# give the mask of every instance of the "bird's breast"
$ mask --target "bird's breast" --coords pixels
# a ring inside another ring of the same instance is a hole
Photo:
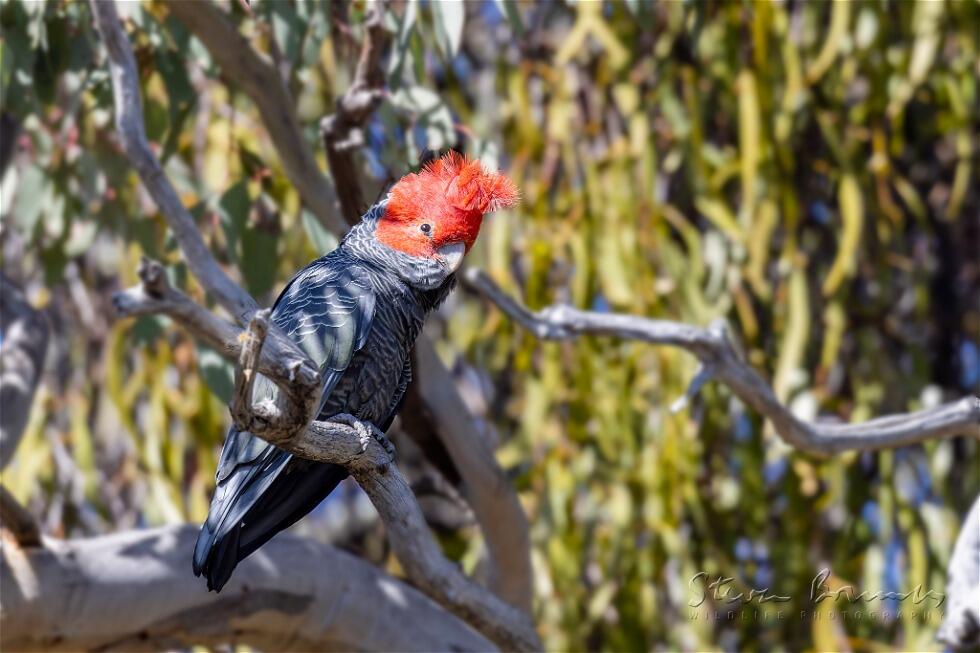
[[[347,369],[324,406],[323,415],[345,412],[375,423],[382,423],[386,421],[394,407],[405,369],[405,365],[415,341],[421,330],[425,316],[421,308],[416,304],[402,297],[378,296],[370,334],[365,344],[353,357]]]

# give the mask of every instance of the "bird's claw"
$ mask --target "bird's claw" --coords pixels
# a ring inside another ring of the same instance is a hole
[[[343,424],[352,428],[357,431],[361,445],[362,452],[367,450],[370,439],[373,439],[381,445],[389,456],[390,462],[394,462],[396,450],[394,446],[386,436],[377,426],[370,422],[362,420],[352,415],[345,413],[335,415],[331,419],[332,421]]]
[[[394,446],[387,437],[379,428],[372,424],[371,425],[372,436],[385,450],[389,456],[390,462],[394,462],[396,453],[396,450]]]

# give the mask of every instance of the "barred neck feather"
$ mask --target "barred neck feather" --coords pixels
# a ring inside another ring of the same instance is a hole
[[[383,200],[373,206],[365,213],[360,222],[351,229],[341,242],[341,247],[345,248],[352,256],[373,266],[394,274],[412,288],[421,291],[439,290],[449,279],[455,285],[455,276],[436,260],[431,258],[412,256],[381,243],[375,236],[378,223],[385,211],[387,200]]]

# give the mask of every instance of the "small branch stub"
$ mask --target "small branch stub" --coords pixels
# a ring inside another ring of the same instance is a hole
[[[252,404],[254,382],[258,372],[258,366],[269,325],[270,309],[265,309],[256,312],[251,319],[246,330],[239,336],[241,347],[238,363],[235,368],[235,385],[230,406],[231,417],[238,431],[250,431],[255,416]]]

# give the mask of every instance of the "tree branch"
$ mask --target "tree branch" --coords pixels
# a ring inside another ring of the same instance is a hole
[[[980,644],[980,497],[978,497],[964,521],[948,566],[947,597],[948,602],[944,620],[937,633],[937,639],[957,651],[975,650]]]
[[[459,473],[463,483],[462,494],[470,505],[481,529],[487,549],[489,586],[499,596],[530,614],[533,589],[533,573],[530,556],[531,545],[527,517],[510,481],[499,464],[486,438],[478,430],[473,416],[457,389],[455,380],[440,359],[431,340],[423,336],[417,340],[414,352],[415,371],[419,380],[415,389],[425,410],[406,405],[405,412],[431,415],[432,425]]]
[[[362,127],[370,115],[380,105],[385,93],[384,73],[381,67],[381,56],[388,40],[382,21],[385,6],[378,0],[372,4],[363,25],[364,37],[360,55],[351,87],[337,100],[335,113],[326,117],[321,121],[320,130],[328,160],[329,167],[337,189],[343,216],[349,224],[356,223],[367,207],[362,196],[354,153],[364,142]]]
[[[299,192],[304,203],[317,217],[324,226],[337,234],[345,233],[347,226],[339,212],[335,187],[319,170],[313,152],[305,140],[295,110],[295,104],[284,82],[273,64],[253,49],[224,12],[209,0],[197,2],[178,0],[167,3],[168,11],[183,24],[202,42],[228,79],[242,88],[255,104],[278,152],[287,175]]]
[[[198,338],[226,357],[234,360],[239,358],[244,350],[243,343],[248,341],[246,333],[236,326],[218,317],[194,302],[182,292],[169,285],[164,268],[158,263],[144,258],[138,270],[141,284],[114,294],[113,303],[118,315],[124,317],[153,314],[164,314],[178,322]],[[252,424],[263,437],[280,442],[291,439],[303,431],[313,415],[321,382],[320,374],[316,367],[294,343],[275,331],[276,336],[256,353],[257,358],[250,367],[267,377],[283,391],[286,399],[274,415],[264,414],[265,428]],[[256,320],[269,319],[264,311],[253,312],[250,325]]]
[[[91,0],[90,5],[108,54],[115,106],[116,124],[125,152],[168,224],[183,252],[189,268],[221,305],[240,321],[245,323],[258,307],[255,301],[223,271],[209,251],[193,219],[164,173],[147,140],[139,88],[138,74],[132,49],[119,21],[114,2]],[[199,4],[193,3],[194,11],[198,10]]]
[[[292,422],[271,402],[251,405],[251,385],[257,370],[288,389],[289,364],[277,361],[263,345],[269,319],[265,311],[256,312],[246,332],[213,316],[177,291],[161,283],[165,276],[148,275],[157,280],[155,291],[158,297],[139,304],[123,304],[133,314],[160,310],[179,322],[227,357],[239,359],[232,411],[234,419],[246,430],[301,458],[345,466],[368,494],[383,520],[394,552],[411,580],[436,601],[471,624],[506,650],[529,650],[541,647],[527,615],[501,600],[466,577],[442,555],[425,523],[424,517],[410,488],[383,448],[369,435],[372,426],[350,421],[313,421],[307,428],[294,431]],[[128,290],[124,297],[143,297],[151,293],[142,288]],[[155,264],[149,263],[144,268],[153,270]],[[315,392],[306,392],[309,397],[317,397]]]
[[[221,594],[208,593],[188,571],[188,555],[198,534],[192,525],[133,531],[90,539],[49,542],[49,548],[19,551],[4,547],[0,570],[3,591],[3,610],[0,614],[0,649],[21,651],[132,650],[186,649],[196,645],[242,644],[262,650],[437,650],[486,651],[493,645],[419,592],[361,560],[326,545],[284,534],[275,538],[241,564]]]
[[[410,392],[404,412],[432,415],[434,427],[464,482],[463,491],[482,530],[490,559],[490,587],[495,593],[529,613],[533,594],[528,521],[514,490],[475,425],[473,418],[458,392],[451,375],[439,359],[430,340],[423,335],[417,341],[415,351],[415,382],[418,392]],[[211,2],[173,2],[168,3],[169,11],[199,38],[222,68],[223,74],[242,88],[259,108],[263,120],[284,163],[286,174],[300,191],[303,199],[337,236],[345,232],[347,226],[336,218],[334,189],[316,167],[314,158],[292,110],[293,101],[273,65],[257,54],[222,11]],[[380,59],[386,37],[379,24],[368,26],[352,88],[339,99],[335,123],[327,128],[325,136],[345,143],[345,148],[334,147],[334,141],[327,142],[328,156],[342,157],[331,161],[331,173],[345,190],[341,194],[343,214],[351,225],[360,218],[359,181],[353,170],[351,143],[340,135],[358,130],[382,95]],[[425,434],[412,434],[420,442],[429,436]],[[410,404],[416,396],[422,400],[422,406]],[[321,200],[329,196],[329,207]]]
[[[769,384],[739,356],[722,322],[706,329],[681,323],[620,314],[584,311],[563,305],[555,306],[533,313],[508,296],[488,276],[477,270],[469,270],[467,283],[522,326],[542,339],[570,339],[582,334],[605,335],[679,347],[693,353],[716,378],[730,387],[736,396],[772,422],[780,436],[791,446],[816,456],[826,456],[850,450],[866,451],[898,447],[934,439],[963,434],[980,437],[980,398],[972,397],[938,407],[911,413],[881,417],[859,424],[806,423],[798,419],[780,402]],[[695,377],[698,386],[706,380],[704,373]]]
[[[6,275],[0,274],[0,408],[0,469],[6,466],[13,456],[27,423],[42,370],[48,341],[48,327],[44,316],[30,305],[19,288]]]

